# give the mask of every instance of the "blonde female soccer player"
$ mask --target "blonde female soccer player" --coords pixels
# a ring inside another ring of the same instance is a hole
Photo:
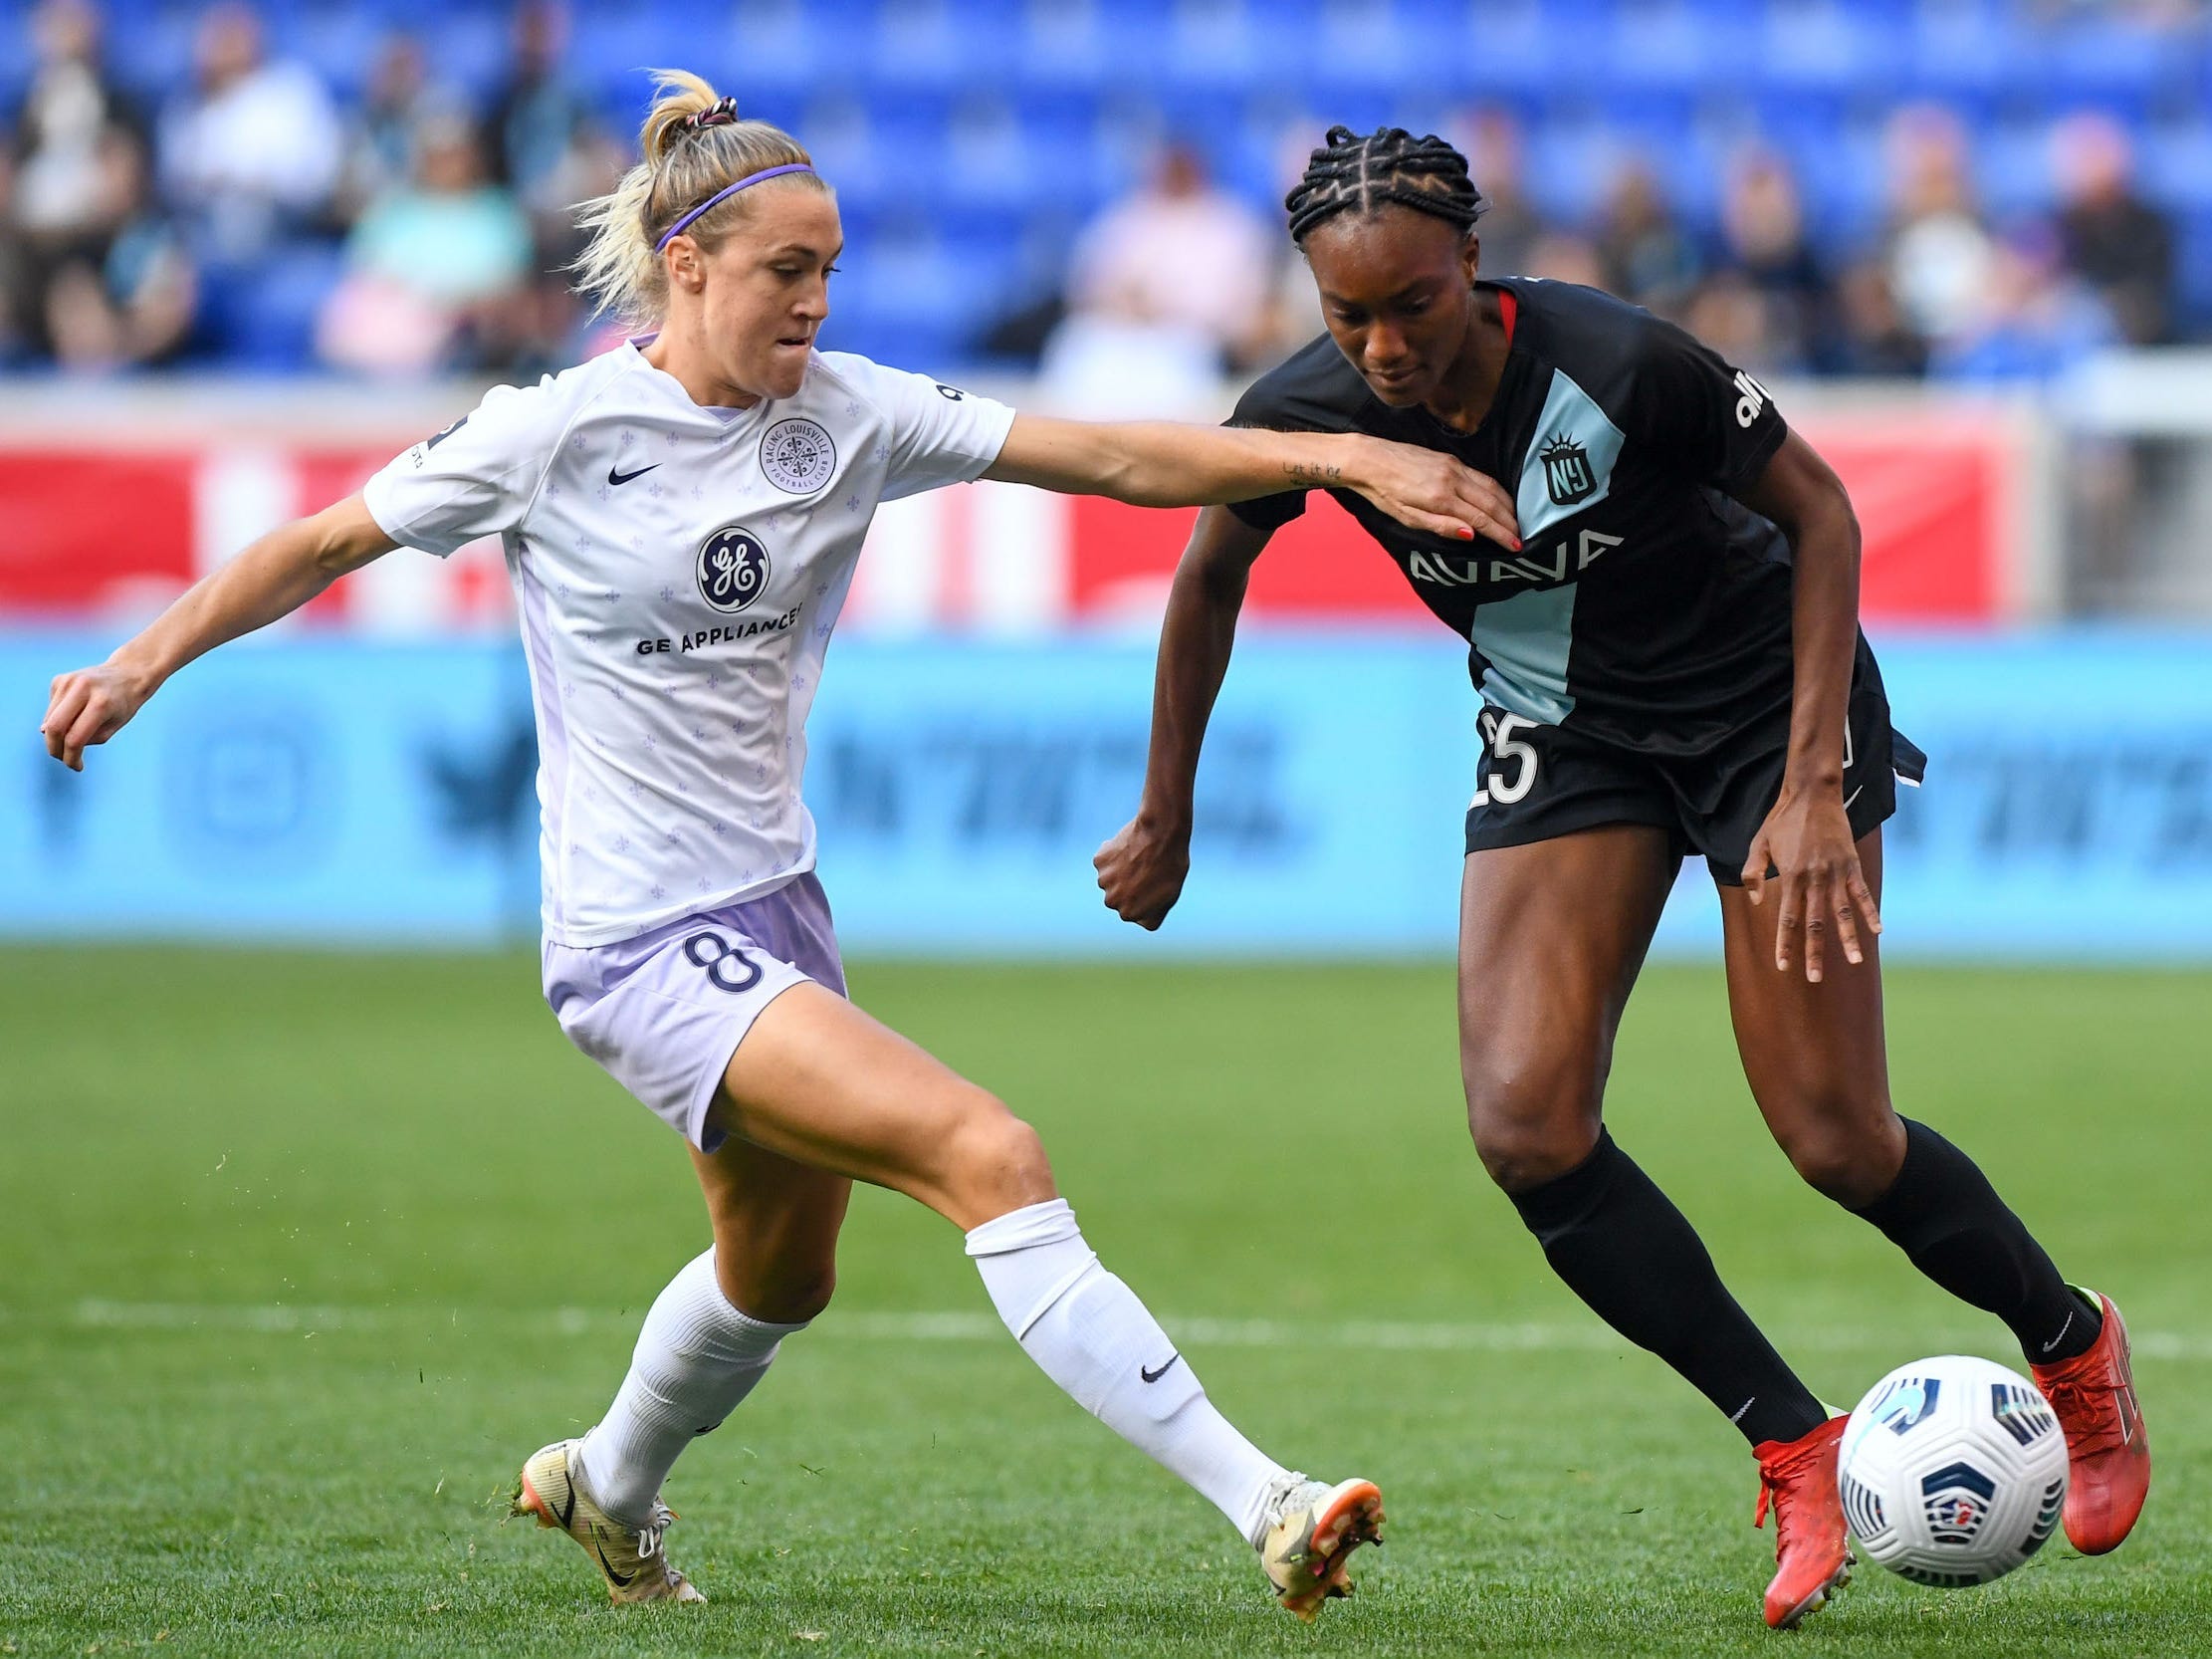
[[[721,1423],[831,1297],[835,1244],[854,1179],[906,1192],[962,1229],[991,1299],[1018,1343],[1075,1401],[1214,1502],[1255,1547],[1280,1602],[1306,1619],[1347,1587],[1346,1559],[1383,1522],[1375,1484],[1312,1482],[1260,1453],[1213,1405],[1171,1338],[1086,1244],[1033,1130],[996,1099],[850,1005],[815,860],[815,829],[799,797],[805,718],[863,538],[878,502],[983,476],[1160,506],[1235,502],[1307,483],[1348,488],[1413,526],[1456,538],[1509,533],[1511,508],[1497,486],[1442,455],[1363,437],[1055,421],[815,345],[842,236],[834,195],[797,143],[687,74],[666,74],[642,132],[643,163],[586,211],[585,287],[653,332],[529,389],[496,388],[467,416],[393,460],[355,496],[258,540],[101,665],[60,676],[43,728],[51,754],[76,769],[186,662],[298,608],[337,577],[403,545],[440,555],[498,533],[518,598],[541,747],[544,993],[569,1038],[688,1141],[712,1223],[714,1246],[679,1271],[647,1313],[629,1372],[597,1427],[529,1457],[516,1504],[585,1547],[617,1602],[702,1596],[663,1555],[663,1480],[693,1437]]]

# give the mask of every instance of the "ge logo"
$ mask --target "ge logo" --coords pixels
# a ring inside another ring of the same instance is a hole
[[[686,938],[683,948],[686,958],[695,966],[703,969],[712,983],[723,992],[738,994],[750,991],[764,978],[764,970],[715,932],[704,931]]]
[[[701,544],[696,561],[696,576],[702,598],[719,612],[736,612],[755,602],[767,588],[771,574],[771,560],[763,543],[750,531],[736,525],[717,530]]]

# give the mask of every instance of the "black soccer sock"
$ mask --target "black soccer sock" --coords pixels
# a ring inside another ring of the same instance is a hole
[[[2050,1259],[1968,1156],[1927,1126],[1905,1118],[1906,1150],[1898,1174],[1887,1193],[1856,1212],[1886,1235],[1928,1279],[1970,1304],[1996,1314],[2008,1324],[2031,1363],[2047,1363],[2084,1353],[2101,1331],[2101,1313],[2069,1288]]]
[[[1822,1424],[1828,1415],[1722,1285],[1707,1251],[1686,1218],[1602,1129],[1596,1149],[1575,1169],[1535,1189],[1509,1196],[1560,1278],[1617,1332],[1662,1358],[1734,1422],[1752,1443],[1797,1440]]]

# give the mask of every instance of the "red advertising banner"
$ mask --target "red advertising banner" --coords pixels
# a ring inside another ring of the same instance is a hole
[[[180,436],[116,442],[0,437],[0,622],[124,621],[149,612],[267,528],[343,496],[418,434],[396,431],[382,442]],[[1151,627],[1195,515],[1049,497],[1019,487],[987,485],[894,502],[879,515],[847,614],[855,629],[1039,634],[1070,627]],[[1914,400],[1800,422],[1850,487],[1864,533],[1863,609],[1871,620],[1974,624],[2020,616],[2033,606],[2030,532],[2032,433],[2022,420]],[[1255,570],[1246,612],[1257,621],[1426,625],[1427,613],[1392,564],[1330,500],[1316,494],[1306,514],[1277,535]],[[385,633],[443,633],[506,625],[508,601],[496,544],[483,544],[444,562],[396,557],[379,562],[320,600],[307,619]]]

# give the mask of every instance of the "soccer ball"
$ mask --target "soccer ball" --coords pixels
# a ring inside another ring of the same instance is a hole
[[[2068,1456],[2064,1437],[2050,1403],[2030,1382],[1999,1364],[1976,1357],[1946,1354],[1901,1366],[1879,1381],[1853,1411],[1842,1440],[1839,1479],[1843,1508],[1863,1549],[1873,1560],[1914,1582],[1953,1589],[1985,1583],[2016,1569],[2040,1548],[2059,1524],[2068,1485]]]

